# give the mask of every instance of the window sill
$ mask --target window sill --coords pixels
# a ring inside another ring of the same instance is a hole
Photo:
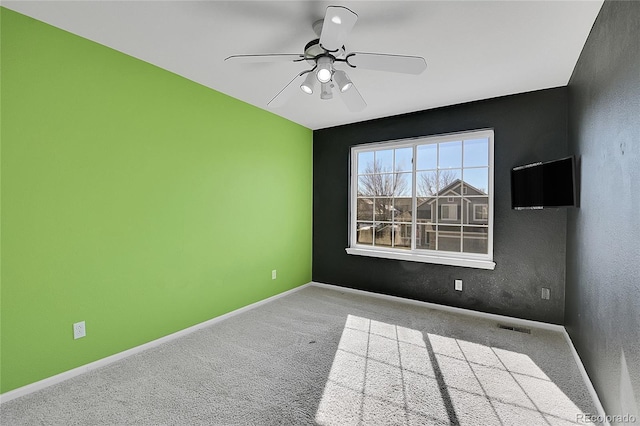
[[[355,248],[351,247],[344,250],[350,255],[356,255],[409,261],[465,267],[490,270],[495,270],[495,262],[488,260],[437,256],[417,254],[408,252],[394,251],[374,250],[363,248]]]

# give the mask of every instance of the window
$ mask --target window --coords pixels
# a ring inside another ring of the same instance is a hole
[[[354,146],[351,151],[350,226],[350,245],[346,250],[350,254],[490,269],[494,269],[493,254],[493,130],[482,130],[472,132]]]
[[[441,207],[441,220],[446,221],[448,221],[457,220],[458,216],[457,211],[457,205],[455,204],[442,204]],[[454,201],[453,197],[448,199],[453,202]]]

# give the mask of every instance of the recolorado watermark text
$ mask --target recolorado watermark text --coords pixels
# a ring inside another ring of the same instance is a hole
[[[622,423],[626,424],[631,423],[637,423],[637,417],[633,415],[628,414],[620,415],[600,415],[585,413],[582,414],[577,414],[576,419],[577,422],[586,423],[602,423],[606,422],[611,423]]]

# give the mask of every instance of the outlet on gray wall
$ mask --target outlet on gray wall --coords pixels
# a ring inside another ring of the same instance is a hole
[[[541,297],[541,298],[545,300],[549,300],[550,298],[550,289],[548,288],[542,288]]]

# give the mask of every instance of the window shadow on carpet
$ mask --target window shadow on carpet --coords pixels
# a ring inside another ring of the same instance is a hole
[[[528,355],[431,333],[424,334],[417,330],[353,315],[348,315],[315,418],[318,425],[373,424],[481,424],[485,425],[522,424],[577,424],[583,413],[542,370]]]

